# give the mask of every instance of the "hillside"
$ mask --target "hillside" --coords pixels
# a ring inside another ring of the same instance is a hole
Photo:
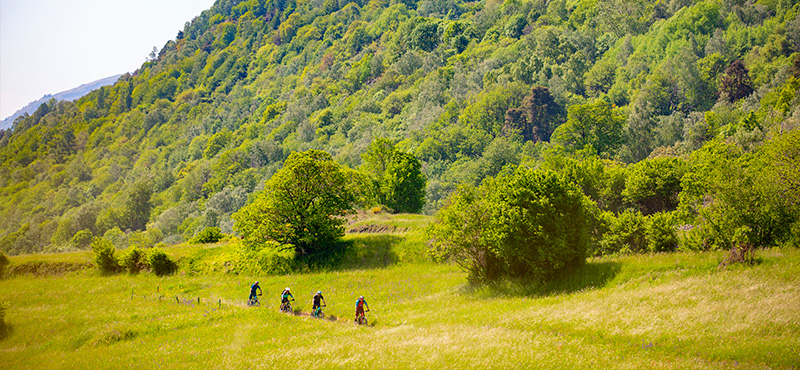
[[[460,185],[477,185],[511,165],[568,169],[568,160],[586,160],[598,176],[580,185],[603,210],[618,215],[629,209],[647,214],[675,211],[677,199],[702,199],[703,194],[681,192],[682,164],[670,181],[637,182],[625,180],[664,157],[685,163],[694,175],[721,170],[694,190],[716,199],[751,203],[725,204],[724,209],[751,209],[769,199],[786,204],[764,206],[765,217],[736,216],[726,226],[747,228],[749,237],[760,246],[784,243],[797,218],[796,188],[791,181],[798,156],[790,151],[800,119],[798,92],[800,88],[800,4],[796,1],[635,0],[477,1],[221,0],[189,22],[174,40],[167,41],[155,60],[74,102],[47,103],[0,135],[0,249],[8,254],[75,250],[77,234],[106,237],[119,247],[179,243],[212,226],[233,235],[231,214],[249,202],[293,150],[324,149],[340,164],[359,169],[365,149],[377,138],[385,137],[419,159],[427,179],[425,213],[434,214]],[[689,249],[726,248],[701,237]],[[701,219],[681,221],[692,226],[715,218],[692,208]],[[759,183],[773,180],[781,185],[774,190]],[[729,153],[721,162],[708,156]],[[757,193],[736,194],[751,188]]]
[[[104,86],[112,85],[118,80],[121,75],[116,75],[78,86],[78,87],[54,94],[47,94],[41,98],[28,104],[10,116],[5,118],[0,121],[0,130],[8,130],[12,128],[14,122],[17,118],[26,114],[33,114],[39,106],[53,99],[56,101],[70,101],[75,100],[84,96],[90,92]]]
[[[505,283],[474,288],[465,285],[465,274],[454,266],[419,262],[392,263],[382,268],[357,268],[270,277],[189,272],[185,263],[177,275],[159,279],[151,274],[100,276],[93,269],[41,277],[21,275],[0,282],[0,297],[9,304],[0,338],[0,366],[4,369],[41,368],[86,368],[109,369],[138,367],[181,368],[274,368],[278,367],[455,368],[632,369],[645,367],[657,369],[792,369],[800,362],[800,289],[800,250],[794,248],[759,250],[757,265],[717,268],[724,254],[717,252],[663,254],[592,259],[582,269],[548,284]],[[76,253],[11,257],[12,266],[39,261],[50,263],[88,261],[88,254]],[[361,293],[368,299],[370,326],[361,328],[352,323],[353,303]],[[288,285],[295,294],[297,317],[277,312],[278,292]],[[326,297],[326,320],[308,318],[311,295],[321,289]],[[264,289],[263,307],[249,308],[244,305],[251,282],[258,279]],[[185,262],[201,254],[197,248],[169,247],[170,256]],[[382,248],[378,244],[366,243],[360,253],[366,256]],[[223,243],[208,249],[228,248]]]

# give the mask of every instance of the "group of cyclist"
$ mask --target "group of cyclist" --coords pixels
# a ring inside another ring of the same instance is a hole
[[[359,317],[363,318],[365,311],[369,311],[369,307],[363,295],[357,299],[355,306],[355,321],[359,323]],[[313,297],[312,310],[312,314],[319,312],[317,310],[327,305],[321,291],[317,291]],[[290,299],[294,300],[289,287],[286,287],[281,294],[281,303],[280,310],[284,311],[285,307],[289,304]],[[248,300],[251,301],[263,293],[257,280],[251,287],[250,295]]]

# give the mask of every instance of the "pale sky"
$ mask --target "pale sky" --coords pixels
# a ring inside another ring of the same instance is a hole
[[[214,5],[214,0],[0,0],[0,119],[6,118],[27,104],[47,94],[54,94],[107,77],[134,71],[142,65],[154,46],[160,50],[168,41],[175,38],[179,30],[183,30],[185,23]]]

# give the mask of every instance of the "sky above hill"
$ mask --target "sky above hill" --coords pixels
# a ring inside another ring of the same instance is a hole
[[[120,73],[133,72],[144,63],[154,46],[160,50],[168,40],[174,39],[185,23],[213,5],[213,0],[0,0],[0,119],[6,118],[28,103],[48,94],[53,94]]]

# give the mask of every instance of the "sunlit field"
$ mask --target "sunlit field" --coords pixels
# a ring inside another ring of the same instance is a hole
[[[271,277],[181,273],[160,279],[150,274],[102,276],[91,270],[41,277],[23,275],[0,281],[0,299],[10,304],[0,343],[0,369],[48,368],[278,368],[454,368],[659,369],[788,369],[800,367],[800,251],[796,249],[760,250],[760,264],[717,269],[723,253],[665,254],[590,260],[584,268],[545,286],[511,282],[478,288],[466,286],[465,274],[453,265],[396,262],[389,266]],[[363,327],[353,324],[355,299],[363,293],[369,305],[369,326]],[[295,295],[296,316],[278,313],[279,292],[288,285]],[[328,303],[325,319],[309,318],[312,294],[322,289]],[[261,307],[246,307],[245,303],[252,281],[259,280],[264,290]],[[88,254],[62,256],[77,263]],[[12,257],[12,264],[31,260],[35,257]],[[54,262],[56,255],[41,258]]]

